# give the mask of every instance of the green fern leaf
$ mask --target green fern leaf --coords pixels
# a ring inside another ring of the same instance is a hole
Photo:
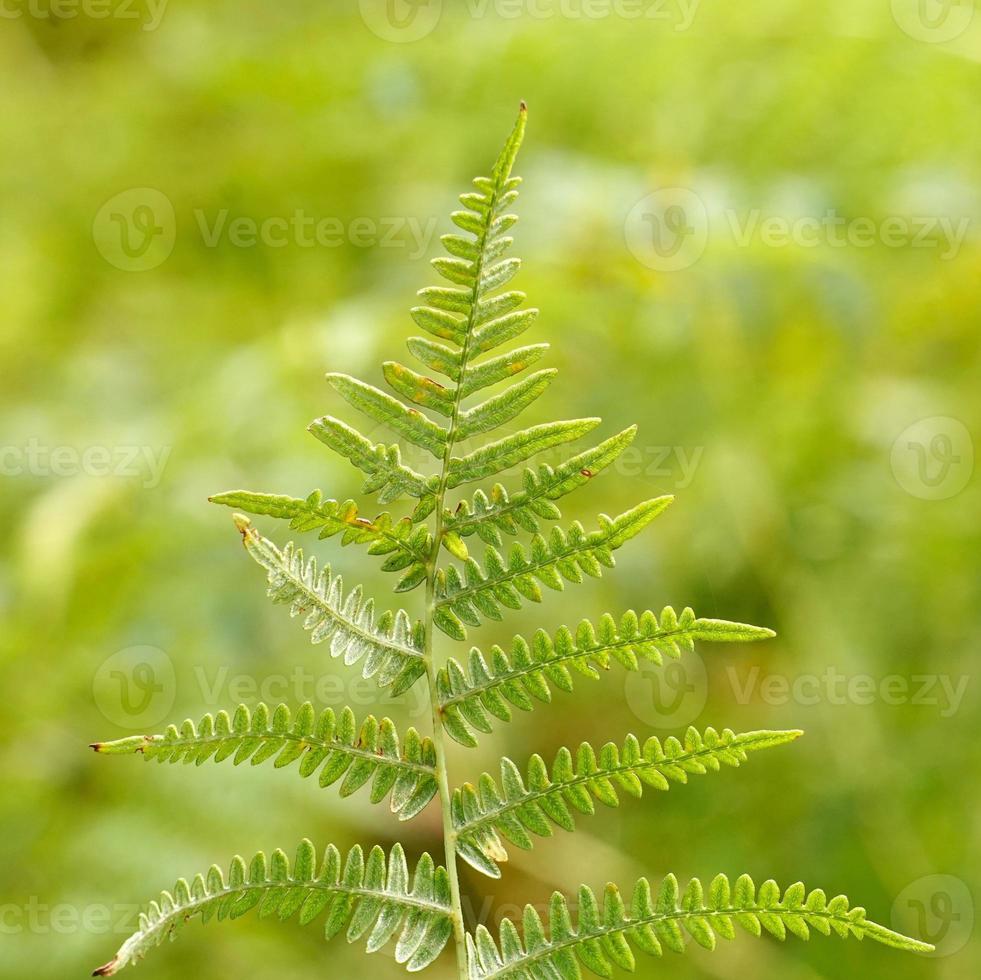
[[[340,790],[341,797],[348,797],[371,782],[371,803],[378,804],[391,795],[390,808],[404,821],[419,814],[438,792],[435,748],[431,739],[420,736],[413,727],[407,730],[403,748],[393,721],[369,715],[359,727],[351,708],[344,708],[338,717],[329,707],[316,716],[312,704],[306,702],[293,719],[289,707],[282,703],[272,711],[263,703],[253,711],[240,704],[231,717],[223,710],[214,717],[208,713],[197,725],[188,718],[180,728],[171,725],[163,734],[134,736],[110,742],[94,743],[92,749],[106,755],[141,754],[146,761],[202,765],[210,759],[218,763],[230,759],[237,766],[248,760],[254,766],[273,758],[276,769],[290,766],[299,760],[298,773],[306,779],[319,771],[319,785],[326,788],[344,777]]]
[[[674,876],[666,877],[655,895],[647,879],[641,878],[634,888],[629,908],[615,885],[607,885],[602,905],[589,887],[581,886],[578,896],[578,926],[574,922],[566,897],[554,893],[549,908],[549,936],[535,908],[527,905],[523,919],[523,936],[510,920],[502,921],[498,943],[482,925],[468,939],[470,980],[580,980],[583,967],[602,977],[613,977],[615,966],[630,972],[636,969],[634,950],[660,957],[664,948],[682,954],[686,949],[686,936],[710,951],[716,947],[716,936],[732,940],[738,927],[758,937],[765,931],[782,940],[789,933],[806,940],[812,928],[823,935],[871,940],[903,950],[928,953],[934,948],[867,920],[864,908],[852,907],[845,895],[828,900],[820,889],[808,893],[800,882],[783,891],[771,879],[758,889],[747,875],[740,877],[733,888],[725,876],[719,875],[706,891],[698,879],[692,879],[682,893]]]
[[[368,544],[368,554],[387,557],[382,570],[404,573],[395,591],[406,591],[418,585],[425,573],[425,566],[432,548],[432,535],[429,528],[408,518],[397,520],[385,512],[370,520],[360,516],[358,506],[352,499],[342,502],[323,499],[319,490],[302,499],[281,495],[238,490],[209,497],[211,502],[254,515],[265,515],[287,520],[291,529],[302,531],[318,530],[320,540],[341,534],[341,545]]]
[[[435,380],[426,377],[399,362],[389,361],[383,364],[384,377],[392,389],[407,398],[415,404],[431,409],[448,418],[452,416],[455,402],[452,392]]]
[[[521,347],[478,363],[468,366],[461,381],[459,374],[459,364],[452,380],[460,382],[461,397],[467,397],[478,391],[514,377],[541,359],[551,346],[547,342]],[[434,369],[444,373],[440,367],[434,365]]]
[[[348,460],[368,476],[361,489],[366,493],[376,493],[380,504],[388,504],[405,495],[421,499],[431,496],[434,488],[432,482],[402,463],[400,448],[396,445],[373,444],[369,439],[349,425],[329,416],[325,416],[312,422],[308,429],[318,440]]]
[[[758,731],[740,734],[708,728],[703,734],[690,726],[682,742],[671,736],[663,744],[654,736],[641,745],[634,735],[627,736],[622,749],[610,741],[597,753],[587,741],[581,744],[575,756],[566,748],[560,748],[550,771],[539,754],[530,758],[525,779],[516,765],[506,757],[502,760],[500,785],[487,772],[481,776],[476,787],[469,783],[453,792],[452,813],[458,856],[493,879],[502,877],[498,863],[508,860],[503,838],[521,849],[531,850],[534,836],[552,837],[552,823],[568,831],[575,830],[573,811],[593,816],[596,801],[613,808],[619,806],[619,790],[639,799],[645,786],[667,791],[672,781],[686,784],[689,774],[700,775],[719,771],[723,764],[736,768],[748,759],[748,753],[789,743],[804,734],[799,731]]]
[[[436,624],[451,637],[462,640],[466,638],[465,624],[479,627],[483,618],[502,619],[501,607],[520,609],[523,600],[541,601],[542,595],[539,582],[554,590],[563,590],[565,581],[581,583],[584,575],[600,578],[603,566],[614,567],[613,551],[635,536],[670,505],[674,497],[664,496],[646,502],[613,519],[600,515],[600,530],[587,534],[579,522],[573,523],[568,532],[554,526],[548,539],[536,534],[530,544],[530,555],[517,543],[513,544],[507,563],[493,547],[487,547],[483,568],[472,558],[464,564],[464,579],[453,565],[439,571],[436,581]]]
[[[310,631],[313,644],[330,640],[331,657],[343,657],[345,664],[352,665],[363,661],[362,673],[365,678],[374,678],[381,687],[393,686],[393,694],[403,693],[425,673],[424,650],[424,628],[420,622],[413,625],[405,611],[385,612],[376,622],[373,600],[364,598],[358,586],[345,597],[341,578],[333,574],[328,565],[318,570],[316,559],[305,560],[302,551],[289,544],[281,551],[271,542],[260,536],[245,516],[236,515],[235,520],[249,554],[267,573],[269,584],[268,595],[277,603],[289,603],[291,616],[304,616],[303,627]]]
[[[360,410],[375,422],[387,425],[411,443],[430,452],[436,459],[441,458],[446,444],[447,432],[418,411],[407,407],[396,399],[369,384],[343,374],[331,373],[326,376],[333,387],[354,407]]]
[[[521,430],[477,449],[462,457],[450,457],[446,486],[453,489],[463,484],[475,482],[497,475],[528,460],[539,453],[582,437],[597,426],[601,420],[597,418],[582,419],[547,423]]]
[[[489,659],[477,648],[471,649],[467,671],[452,657],[437,676],[437,690],[444,727],[455,740],[471,748],[477,744],[473,731],[492,732],[491,717],[510,722],[512,707],[531,712],[536,702],[551,703],[553,685],[568,693],[574,689],[574,674],[597,681],[613,660],[629,671],[638,671],[641,659],[662,665],[664,655],[674,659],[694,649],[695,641],[748,642],[774,637],[772,630],[745,624],[696,617],[691,608],[685,608],[679,617],[669,605],[659,616],[650,610],[638,615],[630,609],[618,621],[606,613],[596,626],[584,618],[573,633],[563,626],[552,637],[544,630],[537,631],[531,642],[515,635],[510,655],[498,646],[491,647]]]
[[[235,919],[257,907],[260,917],[276,916],[285,921],[297,915],[302,925],[326,914],[325,935],[328,941],[346,928],[346,939],[352,943],[367,937],[367,952],[377,952],[398,934],[394,957],[414,973],[433,963],[452,935],[450,892],[446,871],[424,853],[411,877],[403,850],[397,843],[388,857],[380,847],[373,848],[366,859],[360,847],[353,848],[344,859],[332,844],[325,851],[318,872],[315,846],[306,839],[299,845],[293,865],[280,849],[268,859],[259,851],[248,864],[240,857],[233,858],[227,878],[216,865],[190,883],[181,878],[171,892],[165,892],[140,915],[138,930],[126,941],[112,961],[95,971],[94,976],[111,976],[143,958],[150,950],[175,937],[188,920]]]
[[[513,419],[534,401],[543,394],[557,373],[556,369],[546,369],[537,372],[459,415],[457,432],[459,439],[465,439],[497,428]]]
[[[540,520],[558,520],[562,515],[555,501],[584,485],[616,460],[632,441],[636,432],[635,425],[604,442],[573,457],[554,468],[542,463],[537,471],[531,468],[525,469],[522,490],[511,494],[500,484],[494,486],[489,497],[481,489],[474,493],[472,504],[463,500],[454,512],[444,511],[444,528],[463,537],[476,533],[484,542],[499,547],[503,544],[499,531],[514,535],[522,529],[534,533],[540,530]]]

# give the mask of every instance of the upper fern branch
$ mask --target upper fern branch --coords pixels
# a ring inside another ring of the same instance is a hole
[[[373,600],[364,598],[360,587],[356,587],[345,598],[342,580],[326,566],[319,570],[315,557],[305,561],[302,552],[289,543],[282,552],[273,543],[259,535],[247,518],[237,514],[235,519],[248,553],[268,572],[269,594],[276,603],[289,603],[291,616],[305,616],[303,626],[311,632],[312,642],[318,643],[329,640],[331,656],[342,657],[349,666],[363,660],[362,674],[367,678],[374,677],[381,686],[392,685],[394,694],[404,692],[426,671],[423,660],[424,628],[420,622],[413,625],[405,611],[385,612],[376,623]]]
[[[370,555],[384,556],[383,570],[403,573],[395,591],[407,591],[421,583],[425,576],[425,567],[432,545],[432,536],[427,526],[408,517],[397,520],[388,513],[383,513],[371,520],[360,515],[358,506],[352,499],[343,502],[323,499],[319,490],[302,499],[281,495],[238,490],[212,496],[209,501],[255,515],[265,515],[288,521],[290,529],[302,531],[318,530],[320,540],[341,534],[340,545],[365,544]]]
[[[609,614],[604,615],[596,626],[584,618],[574,633],[564,626],[552,636],[539,629],[530,642],[516,635],[509,655],[497,645],[491,648],[489,659],[477,648],[471,649],[467,671],[452,657],[438,674],[437,689],[443,722],[451,737],[470,748],[477,744],[474,731],[492,732],[491,716],[507,723],[512,717],[511,706],[529,712],[537,702],[551,703],[551,684],[568,693],[573,690],[575,674],[595,680],[615,661],[627,670],[638,671],[642,659],[661,665],[663,656],[675,658],[693,650],[696,641],[742,642],[774,637],[772,630],[745,624],[696,617],[692,609],[686,607],[679,617],[669,605],[659,614],[648,610],[640,615],[629,609],[618,622]]]
[[[402,462],[400,448],[396,445],[376,444],[352,427],[329,416],[312,421],[308,429],[319,441],[347,459],[367,476],[362,488],[365,493],[376,493],[381,504],[387,504],[405,495],[420,499],[420,509],[422,516],[431,511],[433,485],[431,481]]]
[[[501,607],[520,609],[523,599],[538,602],[543,598],[539,582],[552,589],[562,591],[565,581],[581,584],[584,575],[600,578],[603,566],[614,567],[613,552],[637,534],[670,505],[674,497],[664,496],[643,503],[614,519],[600,515],[600,529],[587,534],[579,522],[573,523],[567,533],[555,526],[547,539],[538,533],[532,538],[529,555],[518,542],[513,544],[506,565],[502,556],[491,545],[486,549],[484,569],[473,559],[466,560],[463,578],[454,566],[441,569],[436,582],[437,603],[435,613],[435,624],[454,639],[466,639],[464,624],[479,626],[483,616],[497,620],[502,618]]]
[[[367,952],[377,952],[398,934],[394,957],[412,973],[426,967],[440,954],[452,933],[447,872],[424,853],[411,877],[401,845],[395,844],[388,858],[380,847],[373,848],[366,859],[360,847],[353,848],[344,859],[332,844],[326,849],[318,872],[315,847],[306,839],[299,845],[293,865],[280,849],[268,859],[259,851],[248,865],[240,856],[233,859],[227,879],[216,865],[190,883],[180,878],[172,892],[165,892],[140,915],[138,930],[125,942],[113,960],[93,973],[97,976],[110,976],[143,958],[150,950],[174,936],[194,916],[204,922],[236,918],[258,906],[260,918],[275,915],[283,921],[297,915],[303,925],[326,913],[325,935],[328,941],[347,927],[347,941],[354,942],[367,936]]]
[[[691,726],[682,742],[672,736],[663,743],[651,736],[642,745],[630,734],[621,748],[611,742],[603,746],[598,755],[588,742],[581,743],[574,759],[568,748],[560,748],[550,771],[541,756],[535,754],[528,763],[526,780],[511,759],[502,758],[500,788],[491,775],[483,773],[476,787],[468,783],[453,793],[453,816],[459,856],[492,878],[502,877],[498,863],[509,859],[502,838],[525,850],[533,849],[532,835],[551,837],[553,823],[566,831],[575,831],[573,811],[590,816],[595,813],[595,800],[609,807],[619,807],[619,790],[639,799],[645,786],[666,791],[672,782],[687,783],[689,776],[718,772],[723,765],[739,768],[751,752],[786,744],[801,736],[801,731],[756,731],[737,735],[727,728],[721,734],[709,727],[703,734]]]
[[[554,468],[544,463],[537,470],[529,468],[524,471],[522,489],[510,494],[502,484],[494,485],[489,496],[480,489],[474,493],[472,503],[462,501],[454,512],[446,511],[444,515],[444,528],[464,538],[475,533],[485,542],[498,547],[502,546],[501,532],[515,536],[521,529],[535,534],[541,529],[540,520],[558,520],[562,515],[555,501],[584,485],[614,461],[632,441],[637,429],[633,426],[598,445],[578,454]]]
[[[393,721],[368,715],[359,727],[351,708],[346,708],[338,715],[328,707],[317,716],[311,703],[305,703],[293,717],[287,705],[281,704],[272,712],[262,703],[253,711],[240,704],[231,717],[224,711],[205,715],[199,723],[187,719],[180,728],[172,725],[163,734],[133,736],[115,741],[93,744],[92,749],[106,755],[141,754],[146,761],[202,765],[210,759],[218,763],[230,758],[236,767],[247,760],[254,766],[274,758],[276,768],[288,767],[299,760],[299,774],[306,779],[320,770],[319,785],[326,788],[341,779],[340,796],[349,797],[371,781],[371,803],[378,804],[391,794],[390,808],[404,821],[416,816],[437,793],[434,742],[409,727],[402,744]]]
[[[799,881],[783,892],[773,880],[766,881],[758,890],[750,877],[743,874],[732,887],[724,874],[715,878],[706,893],[699,879],[692,879],[682,893],[674,876],[665,878],[655,896],[647,879],[641,878],[634,888],[629,908],[615,885],[608,885],[601,905],[590,888],[581,886],[578,896],[578,925],[574,924],[567,899],[557,892],[550,902],[548,936],[539,914],[529,905],[525,910],[522,935],[509,919],[502,921],[498,944],[482,925],[468,941],[471,980],[501,980],[508,977],[524,980],[580,980],[583,967],[602,977],[612,978],[614,965],[631,972],[637,967],[633,949],[659,957],[664,947],[681,954],[686,950],[686,935],[708,950],[715,949],[716,937],[734,939],[737,926],[757,937],[765,930],[782,941],[788,933],[808,940],[811,928],[824,935],[871,940],[907,951],[930,952],[934,947],[899,934],[868,920],[864,908],[852,906],[847,896],[837,896],[829,901],[820,888],[809,893]]]

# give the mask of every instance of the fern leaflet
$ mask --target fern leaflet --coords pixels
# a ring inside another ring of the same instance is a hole
[[[417,523],[408,517],[397,520],[386,512],[370,520],[360,515],[358,506],[352,499],[342,502],[324,499],[318,490],[303,499],[280,495],[238,490],[212,496],[208,500],[249,514],[269,516],[288,521],[291,529],[303,532],[317,530],[321,540],[341,534],[340,545],[367,544],[369,554],[387,557],[382,566],[384,571],[405,572],[395,590],[407,591],[421,583],[432,544],[432,535],[425,524]]]
[[[549,910],[549,936],[536,910],[527,905],[523,920],[523,936],[509,919],[502,921],[498,944],[483,925],[468,940],[471,980],[501,980],[508,977],[524,980],[580,980],[583,967],[602,977],[612,977],[614,965],[631,972],[637,968],[633,948],[652,956],[661,956],[664,948],[680,954],[686,950],[686,935],[708,950],[716,948],[716,936],[734,939],[737,926],[757,937],[763,930],[782,940],[788,933],[808,940],[811,928],[825,936],[834,934],[841,938],[868,939],[903,950],[929,953],[934,947],[905,937],[866,919],[866,912],[843,895],[828,900],[821,889],[807,893],[804,884],[796,883],[782,893],[775,881],[767,880],[758,890],[749,875],[740,876],[733,887],[723,874],[714,879],[706,892],[699,879],[692,879],[682,893],[674,876],[667,876],[655,896],[647,879],[641,878],[634,887],[629,909],[616,885],[607,885],[601,906],[591,889],[582,885],[578,895],[578,925],[574,924],[567,900],[559,892],[553,895]]]
[[[721,734],[711,727],[702,734],[692,727],[687,730],[683,743],[671,736],[663,744],[654,736],[641,745],[633,734],[627,737],[622,749],[610,741],[597,754],[590,744],[583,741],[575,756],[563,746],[556,756],[550,772],[541,756],[533,755],[527,767],[527,782],[511,759],[502,758],[500,787],[487,772],[481,776],[476,787],[468,783],[453,793],[453,815],[458,855],[478,870],[496,879],[502,875],[497,863],[508,860],[502,837],[523,850],[533,849],[532,835],[552,837],[552,823],[569,832],[576,830],[572,810],[589,816],[595,813],[594,799],[609,807],[619,807],[618,789],[639,799],[645,785],[658,790],[668,790],[671,782],[687,783],[688,775],[719,771],[722,765],[737,767],[748,759],[748,753],[789,743],[803,734],[799,731],[757,731],[737,735],[727,728]]]
[[[346,928],[348,943],[367,937],[367,952],[377,952],[398,934],[395,956],[411,973],[425,968],[440,954],[452,933],[446,871],[424,853],[411,877],[401,845],[396,844],[388,857],[380,847],[373,848],[366,859],[360,847],[353,848],[344,859],[332,844],[325,850],[319,870],[314,845],[306,839],[299,845],[293,865],[280,849],[268,859],[259,851],[248,864],[240,857],[233,858],[227,878],[216,865],[205,875],[197,875],[191,883],[180,878],[172,892],[165,892],[140,915],[138,930],[125,942],[113,960],[94,972],[96,976],[110,976],[140,959],[165,940],[173,939],[185,923],[196,916],[203,922],[237,918],[258,906],[260,917],[275,916],[284,921],[296,916],[303,925],[326,913],[325,936],[329,940]]]
[[[371,781],[371,803],[378,804],[391,794],[391,809],[402,820],[412,819],[433,799],[438,789],[435,777],[435,748],[430,738],[424,738],[413,728],[408,729],[402,746],[393,721],[368,715],[359,727],[350,707],[337,714],[328,707],[317,716],[311,703],[306,702],[293,717],[287,705],[281,704],[272,712],[262,703],[253,711],[240,704],[231,717],[224,711],[203,717],[197,724],[187,719],[180,728],[172,725],[161,735],[141,735],[91,745],[98,752],[109,755],[140,754],[148,761],[202,765],[210,759],[218,763],[230,759],[237,766],[248,760],[254,766],[273,758],[276,769],[290,766],[299,760],[299,774],[306,779],[319,771],[319,785],[326,788],[344,777],[340,787],[340,797],[349,797]]]
[[[530,642],[519,636],[514,638],[510,655],[497,646],[491,648],[489,659],[477,648],[471,649],[467,671],[452,657],[438,674],[437,689],[443,723],[451,737],[470,748],[477,744],[474,731],[492,732],[491,716],[505,722],[512,720],[511,706],[530,712],[537,702],[551,703],[551,684],[568,693],[574,689],[574,673],[594,681],[615,661],[627,670],[638,671],[641,659],[661,665],[663,656],[675,658],[693,650],[695,641],[742,642],[773,637],[773,631],[764,628],[719,620],[697,618],[689,607],[679,617],[669,605],[659,615],[649,610],[639,616],[629,609],[618,622],[606,613],[595,627],[589,620],[582,620],[574,634],[564,626],[553,636],[539,629]]]
[[[472,558],[464,564],[464,579],[453,565],[440,570],[436,582],[435,622],[445,633],[458,640],[466,639],[465,625],[480,626],[483,616],[497,620],[502,618],[501,606],[520,609],[523,599],[538,602],[543,598],[539,582],[554,590],[562,591],[565,582],[582,583],[584,574],[599,578],[603,567],[613,567],[615,563],[612,553],[644,528],[672,502],[673,497],[665,496],[648,501],[613,519],[601,514],[599,530],[587,534],[581,524],[574,522],[567,533],[556,525],[547,539],[538,533],[532,538],[529,555],[518,543],[513,544],[506,565],[502,556],[491,545],[486,549],[484,569]]]
[[[426,671],[422,656],[424,629],[420,622],[413,625],[405,611],[383,613],[376,624],[373,599],[364,599],[359,586],[345,597],[342,580],[326,566],[319,570],[315,557],[305,561],[302,551],[290,544],[282,551],[255,530],[248,519],[238,515],[236,521],[247,550],[254,560],[266,570],[269,582],[268,594],[276,603],[289,603],[291,616],[304,616],[304,628],[310,631],[313,644],[330,640],[330,652],[333,657],[343,657],[346,664],[351,665],[364,660],[362,673],[365,678],[375,678],[382,688],[391,685],[394,693],[403,693]]]

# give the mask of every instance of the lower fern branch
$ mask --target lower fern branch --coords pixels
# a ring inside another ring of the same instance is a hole
[[[629,908],[615,884],[607,885],[602,905],[589,887],[583,885],[578,892],[578,925],[574,924],[567,898],[555,892],[549,906],[549,934],[535,909],[527,905],[523,918],[523,935],[508,918],[502,921],[497,942],[483,925],[468,939],[469,980],[581,980],[583,967],[602,977],[612,978],[614,965],[631,972],[636,968],[634,949],[653,956],[661,956],[664,949],[683,954],[690,940],[709,950],[715,949],[717,936],[733,940],[738,928],[758,937],[765,931],[781,941],[791,934],[806,941],[812,929],[827,937],[867,939],[906,951],[926,953],[934,948],[867,920],[864,908],[853,906],[845,895],[828,899],[820,888],[808,893],[800,881],[783,891],[770,879],[757,889],[749,875],[743,875],[732,886],[725,875],[716,876],[706,891],[698,879],[692,879],[682,893],[673,874],[664,879],[656,895],[645,877],[634,886]]]
[[[248,864],[240,857],[233,858],[227,878],[216,865],[190,883],[180,878],[172,892],[165,892],[140,915],[137,931],[128,938],[111,961],[94,971],[94,976],[112,976],[171,938],[193,917],[202,921],[234,919],[257,907],[260,917],[277,916],[281,921],[297,916],[302,925],[326,914],[325,935],[329,940],[345,929],[348,943],[367,937],[367,952],[376,952],[398,935],[394,957],[411,972],[422,970],[439,956],[452,934],[447,870],[436,866],[430,856],[424,853],[411,877],[401,845],[396,844],[388,856],[377,846],[366,857],[360,847],[353,848],[344,859],[332,844],[325,850],[318,872],[315,846],[307,839],[300,844],[292,865],[283,851],[277,849],[269,860],[259,851]]]

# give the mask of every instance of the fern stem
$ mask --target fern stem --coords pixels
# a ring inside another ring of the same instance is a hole
[[[437,537],[427,575],[426,592],[426,622],[425,662],[429,688],[433,730],[432,736],[436,751],[436,779],[438,784],[443,830],[445,865],[449,879],[452,909],[451,914],[460,980],[468,980],[468,971],[466,940],[466,929],[463,916],[456,851],[456,839],[451,812],[452,799],[446,759],[446,741],[436,691],[436,672],[433,657],[433,623],[436,557],[440,543]],[[440,496],[439,507],[443,503]]]
[[[469,967],[456,853],[456,834],[452,817],[452,796],[446,764],[446,739],[438,693],[433,652],[433,638],[437,605],[435,590],[438,559],[444,534],[444,503],[450,470],[450,462],[458,434],[465,380],[479,305],[481,276],[485,258],[490,220],[489,218],[478,238],[470,305],[461,346],[458,381],[454,395],[435,498],[435,527],[432,547],[427,566],[426,588],[425,641],[424,657],[428,679],[437,761],[436,771],[442,815],[445,863],[449,878],[452,903],[452,917],[460,980],[469,980]],[[489,202],[488,216],[492,215],[503,184],[509,174],[510,164],[510,160],[505,167],[496,166],[494,174],[495,186]],[[517,150],[527,110],[522,102],[515,132],[512,136],[513,152]]]

